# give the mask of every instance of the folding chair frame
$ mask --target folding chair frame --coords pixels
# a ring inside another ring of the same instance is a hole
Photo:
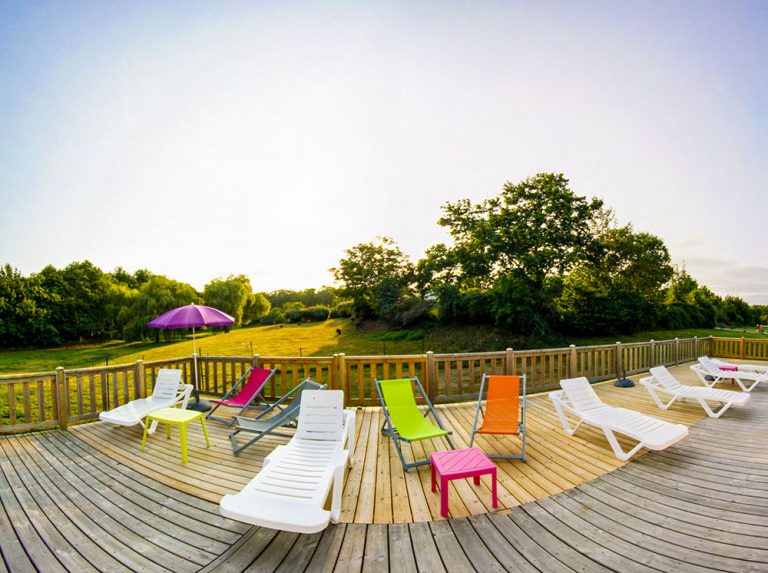
[[[489,453],[485,453],[488,458],[511,459],[520,459],[525,462],[526,432],[526,377],[524,373],[523,375],[517,376],[521,379],[522,394],[520,397],[519,405],[521,405],[521,411],[518,423],[518,429],[516,433],[511,432],[509,434],[520,435],[522,443],[522,451],[521,455],[512,455]],[[477,432],[478,418],[479,413],[482,412],[482,401],[483,393],[487,379],[495,375],[491,375],[484,373],[481,382],[470,441],[468,447],[472,447]]]
[[[253,420],[258,420],[267,414],[277,409],[281,410],[281,414],[276,414],[274,418],[275,422],[261,430],[252,430],[239,425],[228,435],[233,447],[233,452],[236,456],[243,450],[266,435],[269,435],[292,438],[292,434],[288,434],[272,431],[279,427],[296,428],[300,404],[294,404],[300,393],[308,386],[313,385],[310,389],[317,390],[327,388],[325,384],[320,385],[309,378],[307,378],[283,396],[280,399]],[[256,433],[256,436],[244,444],[239,446],[235,436],[242,431]],[[284,412],[294,412],[293,416],[284,422],[280,415]],[[295,395],[294,401],[283,410],[286,401]],[[273,418],[263,421],[269,423]],[[240,417],[235,418],[237,421]]]
[[[385,421],[380,431],[389,435],[392,439],[404,469],[407,472],[410,468],[430,464],[429,459],[411,463],[406,463],[400,445],[400,440],[410,443],[413,441],[422,441],[420,440],[411,440],[400,435],[397,431],[391,419],[380,387],[381,381],[375,378],[375,383],[385,417]],[[442,424],[436,410],[428,398],[418,378],[414,376],[410,379],[411,383],[415,382],[428,408],[424,415],[425,419],[431,412],[438,426],[438,427],[448,433],[444,436],[452,449],[456,448],[450,438],[451,431],[446,429]]]
[[[278,369],[271,369],[269,374],[262,384],[258,392],[252,397],[250,401],[239,410],[236,415],[242,415],[245,410],[258,407],[263,408],[269,408],[270,404],[265,399],[263,395],[263,389],[269,381],[276,373]],[[239,386],[244,386],[254,368],[252,367],[248,369],[232,387],[220,400],[225,401],[235,394]],[[214,404],[213,408],[206,415],[206,419],[211,419],[223,422],[228,426],[232,426],[235,421],[234,416],[229,419],[220,418],[213,415],[217,408],[223,405],[213,400]]]

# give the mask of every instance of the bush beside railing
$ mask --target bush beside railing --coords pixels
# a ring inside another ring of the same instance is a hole
[[[657,364],[669,365],[695,360],[698,355],[710,354],[726,358],[748,358],[768,361],[768,340],[752,339],[727,339],[710,337],[581,347],[535,350],[453,354],[392,355],[378,356],[284,357],[257,356],[249,357],[198,357],[196,374],[192,357],[105,367],[67,370],[59,368],[54,372],[0,376],[0,433],[50,429],[98,419],[98,413],[150,394],[159,368],[179,368],[188,384],[197,380],[201,395],[222,396],[251,365],[279,370],[263,393],[267,399],[276,399],[309,377],[328,386],[344,390],[347,404],[351,406],[368,406],[380,404],[373,379],[419,376],[431,400],[438,403],[474,399],[477,395],[482,374],[526,374],[529,393],[557,388],[560,379],[584,376],[595,382],[642,372]]]

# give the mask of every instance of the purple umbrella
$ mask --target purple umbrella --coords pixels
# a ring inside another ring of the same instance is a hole
[[[147,326],[163,329],[173,329],[192,328],[193,338],[193,352],[196,407],[189,408],[206,410],[211,408],[207,404],[200,405],[199,398],[199,391],[197,387],[197,359],[195,329],[204,326],[229,326],[234,324],[235,318],[215,308],[201,305],[190,304],[186,306],[179,307],[169,311],[149,322]]]

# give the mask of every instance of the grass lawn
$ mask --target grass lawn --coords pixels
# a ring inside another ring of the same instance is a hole
[[[275,325],[236,329],[229,332],[204,333],[197,337],[198,353],[210,356],[249,356],[256,354],[267,356],[327,356],[342,352],[348,355],[418,354],[431,350],[437,353],[454,353],[503,350],[508,347],[519,349],[565,347],[571,344],[581,346],[666,339],[715,336],[722,337],[759,337],[755,329],[733,330],[695,329],[672,331],[639,332],[630,336],[584,337],[556,337],[535,346],[528,346],[525,339],[512,337],[503,331],[490,327],[474,325],[463,326],[453,325],[414,330],[388,329],[379,325],[366,325],[358,329],[348,318],[317,323],[294,325]],[[58,365],[69,369],[106,365],[132,362],[141,359],[148,361],[187,356],[192,354],[191,334],[183,341],[171,343],[164,342],[158,343],[151,342],[129,343],[114,341],[108,343],[71,346],[49,349],[0,351],[0,374],[53,371]]]

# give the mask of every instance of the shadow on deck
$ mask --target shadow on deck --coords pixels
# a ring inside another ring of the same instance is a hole
[[[614,459],[602,434],[586,429],[570,439],[562,433],[546,396],[533,398],[529,405],[529,462],[499,462],[500,511],[489,513],[490,495],[487,480],[477,488],[468,481],[451,482],[451,519],[439,519],[439,496],[429,491],[429,468],[403,473],[390,443],[379,434],[380,412],[372,407],[358,415],[357,463],[346,479],[343,523],[314,535],[301,535],[248,526],[219,516],[217,502],[224,493],[238,491],[259,469],[263,455],[285,439],[268,440],[239,457],[232,456],[224,426],[211,422],[212,449],[201,448],[202,436],[190,435],[190,462],[179,462],[177,436],[167,441],[161,432],[149,439],[146,452],[139,452],[140,434],[136,428],[114,428],[101,423],[0,439],[0,553],[0,571],[379,571],[610,571],[768,571],[768,387],[757,387],[747,407],[730,411],[722,419],[702,419],[702,411],[685,404],[663,413],[639,387],[621,390],[605,383],[596,388],[606,402],[624,405],[664,419],[694,425],[688,438],[665,451],[643,455],[624,465]],[[467,443],[473,405],[452,405],[441,408],[461,448]],[[687,365],[671,369],[683,382],[694,383]],[[443,446],[437,441],[414,456]],[[515,439],[499,445],[515,449]]]

